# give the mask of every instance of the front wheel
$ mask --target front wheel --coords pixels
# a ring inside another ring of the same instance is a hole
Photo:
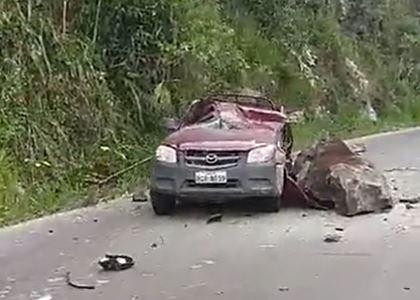
[[[151,201],[153,209],[156,215],[168,215],[172,214],[175,210],[176,202],[175,198],[172,196],[159,194],[157,193],[151,192]]]
[[[282,205],[282,201],[283,197],[282,197],[285,184],[285,180],[287,175],[285,169],[283,165],[279,165],[277,166],[276,167],[276,181],[277,185],[278,196],[276,196],[265,199],[264,208],[266,212],[272,212],[276,213],[280,211]]]
[[[278,196],[278,197],[267,198],[265,201],[264,210],[267,212],[271,213],[275,213],[279,212],[281,207],[282,201],[282,197]]]

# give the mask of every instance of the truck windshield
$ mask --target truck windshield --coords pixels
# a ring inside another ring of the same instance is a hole
[[[212,129],[231,130],[245,129],[250,127],[246,124],[247,123],[241,122],[242,123],[228,121],[218,116],[212,115],[209,116],[190,126],[191,127],[195,127]]]

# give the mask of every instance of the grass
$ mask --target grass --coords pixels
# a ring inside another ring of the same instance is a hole
[[[17,164],[13,164],[13,160],[8,157],[4,151],[0,151],[0,226],[10,225],[35,218],[55,213],[93,205],[116,198],[120,195],[139,186],[147,185],[150,166],[150,162],[143,163],[107,181],[105,185],[100,185],[99,181],[108,179],[114,174],[129,168],[153,153],[155,147],[161,139],[161,135],[150,135],[142,140],[141,147],[127,147],[123,150],[103,148],[102,160],[115,160],[114,156],[122,156],[121,164],[113,169],[113,173],[107,176],[94,172],[98,167],[88,170],[78,170],[70,172],[56,180],[50,180],[44,175],[44,180],[35,181],[30,184],[21,183],[22,177],[18,177],[19,173],[27,174],[33,171],[30,166],[25,169]],[[48,167],[41,164],[36,164],[35,168],[42,169]],[[98,157],[98,162],[102,161]]]

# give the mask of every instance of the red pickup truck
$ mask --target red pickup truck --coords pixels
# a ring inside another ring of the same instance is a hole
[[[267,211],[277,212],[280,208],[287,175],[288,164],[293,144],[291,129],[283,109],[278,109],[270,99],[238,94],[216,94],[194,101],[180,121],[173,120],[169,128],[171,133],[156,150],[156,157],[151,176],[151,200],[155,213],[159,215],[172,214],[178,201],[207,202],[219,203],[230,201],[240,201],[244,199],[254,199],[261,202]]]

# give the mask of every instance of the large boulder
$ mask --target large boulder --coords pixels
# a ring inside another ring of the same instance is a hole
[[[316,144],[310,148],[301,152],[297,157],[293,166],[292,173],[296,180],[299,187],[306,192],[312,203],[321,208],[330,209],[334,209],[340,214],[348,216],[353,216],[359,214],[373,212],[379,212],[392,207],[393,203],[391,193],[391,189],[385,177],[369,162],[351,151],[347,145],[341,140],[333,139],[335,140],[324,140]]]

